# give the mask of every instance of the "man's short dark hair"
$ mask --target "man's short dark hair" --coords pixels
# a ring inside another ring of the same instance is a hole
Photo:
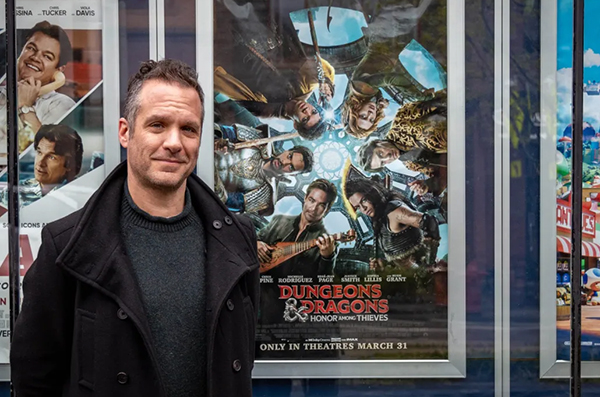
[[[25,43],[31,39],[35,33],[41,33],[58,41],[60,45],[60,52],[57,66],[60,67],[65,65],[72,60],[72,48],[70,40],[67,34],[60,26],[52,24],[46,20],[38,23],[28,31],[25,39]]]
[[[140,106],[140,101],[139,96],[144,82],[151,80],[157,80],[172,84],[176,84],[186,88],[193,88],[198,94],[202,105],[201,114],[201,123],[204,119],[204,93],[198,81],[198,74],[192,67],[181,61],[172,59],[166,59],[159,61],[149,60],[142,63],[138,72],[129,79],[125,102],[124,117],[132,127],[133,126]]]
[[[306,196],[308,196],[313,189],[319,189],[326,193],[327,201],[327,211],[331,210],[331,207],[336,200],[338,192],[336,187],[333,183],[328,180],[319,178],[321,179],[317,179],[310,183],[307,189]]]
[[[303,138],[307,140],[314,140],[319,138],[328,130],[329,124],[325,119],[325,112],[323,108],[316,103],[310,102],[315,108],[320,116],[320,120],[316,124],[311,127],[306,127],[300,123],[296,123],[295,127],[299,135]]]
[[[83,146],[81,138],[75,130],[66,125],[42,125],[36,134],[34,140],[34,149],[38,150],[38,145],[42,139],[46,139],[50,142],[55,143],[54,152],[58,155],[66,157],[64,167],[70,169],[65,176],[66,181],[71,183],[79,173],[81,169],[83,156]]]
[[[312,171],[313,163],[313,155],[312,151],[308,148],[304,146],[300,145],[297,145],[288,150],[292,152],[293,153],[300,153],[303,157],[304,167],[303,171],[300,172],[302,173],[307,173]]]

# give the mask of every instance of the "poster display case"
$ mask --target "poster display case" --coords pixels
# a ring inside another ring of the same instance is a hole
[[[39,0],[23,0],[16,3],[17,42],[19,178],[18,190],[20,211],[20,265],[22,278],[34,261],[41,243],[41,231],[44,225],[80,209],[120,160],[117,136],[119,113],[119,101],[118,3],[113,0],[54,1]],[[7,153],[6,102],[5,70],[3,70],[0,92],[0,218],[2,241],[8,241]],[[0,250],[0,363],[7,364],[0,368],[7,371],[9,359],[9,320],[8,259],[7,244],[1,244]],[[2,44],[6,33],[2,30]],[[0,377],[8,379],[5,372]],[[7,65],[4,57],[1,64]]]
[[[212,44],[204,35],[198,43],[198,65],[202,82],[214,84],[214,101],[206,106],[204,146],[211,131],[214,135],[214,173],[208,177],[214,181],[215,191],[232,211],[247,214],[256,226],[261,273],[261,301],[255,347],[256,357],[255,378],[466,377],[465,329],[464,90],[464,2],[423,0],[411,5],[403,1],[337,3],[315,1],[308,7],[301,3],[266,1],[196,3],[199,15],[214,14]],[[214,52],[214,59],[207,71],[205,55]]]
[[[600,235],[597,231],[600,224],[598,203],[600,188],[600,160],[599,151],[600,133],[595,132],[600,128],[599,95],[598,55],[600,44],[595,36],[586,33],[584,47],[584,77],[583,156],[583,203],[573,203],[571,198],[572,152],[572,124],[571,113],[572,91],[573,25],[572,16],[573,2],[568,0],[542,2],[541,82],[542,137],[540,151],[540,187],[541,191],[540,220],[540,377],[545,378],[568,378],[570,371],[569,363],[571,318],[570,314],[571,296],[569,273],[572,266],[576,266],[582,277],[581,337],[582,343],[582,376],[587,377],[600,377]],[[574,205],[582,205],[582,263],[574,264],[571,260],[571,213]],[[600,10],[596,2],[586,2],[586,15],[592,15]],[[593,20],[585,18],[585,32],[593,32]],[[556,250],[546,249],[555,242]]]

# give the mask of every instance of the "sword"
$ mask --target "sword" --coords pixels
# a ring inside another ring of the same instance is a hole
[[[324,105],[328,102],[326,97],[321,88],[326,83],[322,63],[322,57],[321,59],[318,43],[314,21],[311,9],[308,9],[308,19],[313,46],[315,54],[315,60],[317,67],[317,75],[320,87],[319,91],[321,104]]]
[[[292,139],[300,136],[296,131],[295,133],[291,133],[270,137],[253,140],[248,141],[244,141],[232,144],[234,150],[242,149],[256,146],[260,146],[279,141]]]

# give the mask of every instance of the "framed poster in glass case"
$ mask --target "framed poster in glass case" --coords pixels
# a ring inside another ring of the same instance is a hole
[[[600,377],[600,243],[598,202],[600,190],[600,133],[596,132],[600,129],[599,62],[600,43],[594,33],[594,21],[590,17],[585,19],[585,38],[583,138],[583,203],[573,203],[571,197],[572,147],[571,143],[573,134],[571,121],[573,38],[573,2],[569,0],[542,1],[541,79],[542,137],[540,148],[540,213],[540,378],[568,378],[570,373],[570,322],[571,297],[569,271],[574,266],[580,271],[582,279],[582,377]],[[571,258],[571,214],[573,205],[582,205],[582,263],[573,264]],[[587,2],[585,10],[586,15],[595,15],[600,9],[596,2]]]
[[[80,209],[109,173],[119,162],[118,123],[120,111],[119,102],[118,3],[114,0],[51,1],[43,0],[23,0],[16,3],[17,46],[19,177],[18,189],[20,217],[21,277],[25,274],[35,259],[41,243],[41,231],[44,225]],[[0,251],[0,363],[8,364],[9,360],[8,219],[6,100],[5,70],[2,71],[2,83],[0,90],[0,215],[2,242]],[[6,64],[6,51],[1,51],[3,68]],[[2,29],[0,42],[4,43],[6,29]],[[8,379],[8,375],[0,375],[4,379]]]
[[[198,66],[203,84],[214,86],[213,101],[206,105],[205,142],[212,131],[214,172],[206,178],[214,181],[215,191],[232,211],[248,215],[256,227],[261,273],[261,298],[255,347],[256,361],[253,375],[257,378],[466,377],[465,329],[464,76],[464,1],[425,0],[373,2],[312,2],[308,8],[304,3],[265,1],[198,3]],[[213,33],[209,29],[207,15],[214,15]]]

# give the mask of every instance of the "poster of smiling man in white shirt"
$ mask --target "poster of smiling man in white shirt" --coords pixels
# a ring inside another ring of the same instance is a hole
[[[18,81],[18,108],[19,118],[26,128],[35,133],[42,124],[51,124],[57,122],[59,118],[75,105],[74,100],[64,94],[54,91],[65,84],[64,70],[66,65],[72,58],[72,47],[68,36],[62,28],[47,21],[43,21],[36,24],[29,32],[26,37],[26,42],[20,54],[17,65]],[[24,135],[20,140],[30,141]]]
[[[102,79],[101,56],[101,14],[97,6],[98,1],[86,1],[76,5],[43,1],[23,1],[16,7],[17,25],[17,43],[18,55],[17,68],[19,150],[22,154],[32,145],[35,135],[42,125],[58,124],[93,91],[98,87]],[[0,173],[5,168],[7,160],[6,145],[6,85],[0,86]]]

